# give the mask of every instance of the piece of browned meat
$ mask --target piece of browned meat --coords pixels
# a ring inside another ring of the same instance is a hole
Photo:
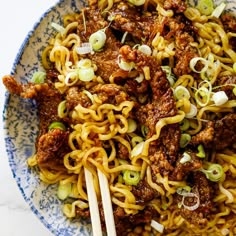
[[[205,147],[209,148],[213,148],[216,150],[222,150],[226,148],[235,148],[236,138],[236,114],[234,113],[232,114],[228,114],[226,115],[222,118],[214,122],[209,122],[205,129],[204,129],[194,136],[192,138],[190,144],[196,146],[202,143]]]
[[[180,181],[184,179],[193,171],[195,171],[201,168],[202,166],[202,162],[201,158],[197,157],[195,153],[191,151],[187,151],[187,153],[191,156],[191,160],[187,162],[183,163],[180,162],[181,158],[182,158],[182,154],[180,154],[175,166],[174,171],[171,173],[170,178],[171,179],[175,180]]]
[[[125,31],[134,37],[134,39],[141,41],[146,42],[149,40],[154,37],[153,32],[155,32],[155,22],[157,19],[157,15],[154,15],[148,12],[142,12],[142,9],[123,1],[113,5],[112,9],[109,10],[109,16],[112,20],[112,22],[111,27],[115,29],[116,30],[121,31],[124,35]]]
[[[191,223],[193,224],[197,224],[201,226],[204,226],[208,221],[207,216],[212,212],[214,204],[213,203],[213,192],[214,186],[213,188],[214,183],[210,182],[202,172],[198,171],[197,172],[193,172],[192,180],[192,192],[197,193],[195,194],[199,196],[200,203],[198,208],[192,211],[187,209],[182,206],[180,210],[180,212],[181,216]],[[191,206],[195,204],[196,200],[194,197],[194,199],[190,197],[185,200],[185,204],[189,206]],[[183,196],[177,195],[177,196],[177,201],[181,203],[182,197]]]
[[[84,29],[84,21],[82,15],[80,15],[78,27],[77,32],[81,39],[83,43],[88,42],[91,34],[103,29],[107,27],[105,31],[106,35],[106,41],[103,49],[99,51],[92,54],[87,54],[87,55],[97,67],[96,75],[97,73],[100,77],[107,82],[109,81],[109,77],[116,71],[119,70],[118,64],[116,63],[119,53],[119,49],[121,45],[120,41],[116,38],[111,30],[108,26],[109,22],[106,21],[101,15],[100,11],[87,8],[84,10],[84,14],[86,26]]]
[[[60,169],[64,168],[63,162],[63,158],[65,154],[67,154],[70,150],[68,144],[69,131],[64,131],[60,129],[56,128],[51,130],[39,137],[39,139],[37,145],[37,154],[36,156],[39,167],[42,167],[55,170],[56,169]]]
[[[136,65],[136,70],[141,71],[144,67],[148,67],[150,70],[150,75],[149,86],[147,92],[149,99],[144,105],[140,104],[135,111],[135,116],[138,121],[148,129],[147,139],[157,132],[155,129],[156,124],[160,119],[173,116],[177,114],[177,110],[171,87],[166,77],[166,74],[162,70],[156,59],[154,57],[145,55],[141,52],[126,45],[120,49],[120,53],[122,57],[125,61],[133,61]],[[150,144],[149,151],[149,157],[151,161],[151,168],[154,173],[160,172],[166,174],[173,170],[173,165],[177,159],[179,148],[179,141],[181,132],[178,124],[174,124],[165,126],[162,130],[159,138],[155,141]]]
[[[235,89],[236,81],[236,75],[226,75],[228,76],[224,76],[217,79],[217,83],[216,86],[221,86],[217,89],[213,91],[224,91],[227,95],[230,100],[235,99],[236,99],[236,95],[233,92],[234,87]]]

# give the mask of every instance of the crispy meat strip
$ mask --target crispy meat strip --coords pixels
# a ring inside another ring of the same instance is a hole
[[[162,118],[176,115],[177,111],[173,94],[168,81],[166,78],[166,75],[162,70],[156,59],[150,56],[148,56],[126,45],[120,49],[120,53],[123,59],[127,61],[131,61],[135,62],[137,69],[141,71],[145,66],[150,68],[150,73],[149,88],[148,92],[149,96],[149,101],[145,104],[138,107],[135,113],[135,116],[141,124],[145,125],[148,129],[147,139],[156,133],[155,128],[156,123]],[[178,124],[172,124],[164,127],[161,132],[159,139],[155,141],[150,144],[149,152],[149,156],[152,163],[151,166],[154,173],[161,172],[167,174],[173,170],[173,165],[177,159],[179,148],[180,130]]]
[[[61,95],[52,87],[51,81],[55,78],[56,74],[49,70],[47,74],[47,79],[48,83],[39,84],[35,84],[31,83],[24,84],[17,82],[13,76],[7,76],[3,77],[3,82],[6,87],[11,94],[16,94],[24,98],[35,99],[37,103],[39,115],[39,133],[36,141],[37,159],[39,166],[45,167],[53,169],[63,169],[63,156],[69,151],[67,146],[68,138],[68,132],[57,129],[52,131],[48,131],[48,127],[52,122],[57,121],[61,121],[57,114],[57,108],[62,99]]]
[[[104,19],[99,11],[94,9],[86,8],[84,12],[86,27],[84,29],[84,20],[81,14],[78,20],[79,22],[77,32],[81,38],[82,42],[88,42],[91,34],[106,27],[107,27],[105,32],[107,37],[106,42],[102,50],[93,54],[89,54],[87,55],[97,67],[96,74],[102,77],[103,81],[109,82],[109,78],[115,71],[119,70],[118,64],[116,63],[119,53],[119,49],[121,45],[120,41],[116,38],[111,30],[108,26],[109,22]]]
[[[199,133],[192,137],[190,144],[196,146],[199,144],[203,144],[205,147],[209,148],[213,148],[216,150],[222,150],[226,148],[235,148],[234,146],[236,142],[236,114],[234,113],[232,114],[228,114],[226,115],[222,118],[214,122],[209,122],[206,127],[206,128],[199,132]]]

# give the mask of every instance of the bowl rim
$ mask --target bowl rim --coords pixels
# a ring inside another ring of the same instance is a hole
[[[14,169],[14,162],[11,160],[14,160],[14,156],[9,147],[7,143],[8,138],[7,131],[7,124],[6,126],[7,118],[6,120],[7,115],[7,111],[11,96],[12,96],[7,90],[5,93],[3,108],[2,116],[3,128],[5,147],[9,165],[11,170],[12,175],[22,196],[25,201],[30,209],[39,220],[52,234],[56,235],[60,235],[60,233],[58,232],[46,221],[44,216],[39,212],[34,204],[31,200],[31,199],[27,197],[24,190],[21,186],[21,181],[17,178],[16,173]],[[60,3],[64,2],[64,0],[57,0],[55,3],[42,13],[40,17],[36,21],[26,35],[18,50],[18,51],[13,61],[13,63],[10,71],[10,75],[15,75],[16,73],[17,66],[20,61],[26,47],[29,42],[29,41],[33,34],[37,29],[40,25],[43,19],[48,16],[48,14],[54,10]]]

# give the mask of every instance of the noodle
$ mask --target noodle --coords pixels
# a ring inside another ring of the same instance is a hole
[[[137,7],[133,1],[98,0],[89,2],[90,6],[79,13],[64,16],[64,25],[52,39],[42,53],[42,63],[47,73],[48,88],[40,90],[40,85],[35,85],[35,94],[42,94],[36,101],[43,104],[40,109],[51,109],[48,100],[55,100],[56,109],[60,103],[63,111],[51,117],[43,117],[43,121],[48,120],[65,124],[65,130],[61,126],[50,129],[43,122],[37,142],[37,153],[27,160],[30,167],[38,166],[40,178],[43,182],[60,186],[69,186],[70,191],[65,199],[63,211],[67,218],[71,218],[89,216],[89,207],[84,172],[85,168],[92,173],[95,190],[100,203],[101,199],[97,170],[101,171],[108,180],[117,229],[120,235],[176,235],[236,235],[236,159],[235,116],[236,98],[235,89],[236,73],[232,66],[236,63],[235,47],[232,43],[236,36],[235,29],[228,24],[224,26],[224,19],[204,15],[196,8],[187,6],[184,1],[157,1],[149,0]],[[150,224],[153,219],[165,227],[163,234],[151,228]],[[227,99],[218,105],[212,96],[223,91]],[[186,142],[186,146],[182,147],[179,140],[184,137],[191,137]],[[215,171],[210,171],[211,166],[220,168],[221,173]],[[21,96],[27,97],[27,92],[23,88]],[[91,43],[92,34],[96,38],[95,43]],[[176,95],[178,87],[181,91],[180,95]],[[212,178],[218,174],[222,175],[217,179]],[[50,153],[49,157],[41,156]],[[143,45],[145,50],[140,50]]]

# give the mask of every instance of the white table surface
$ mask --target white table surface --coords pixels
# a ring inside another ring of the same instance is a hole
[[[1,111],[0,124],[1,129],[0,132],[0,145],[1,149],[0,156],[0,236],[53,236],[49,231],[30,210],[20,193],[11,172],[8,162],[8,158],[5,149],[4,136],[2,120],[2,113],[4,102],[5,89],[2,83],[0,79],[0,111]],[[57,2],[56,0],[25,0],[15,1],[7,0],[5,1],[1,1],[0,26],[0,78],[4,75],[9,74],[16,55],[26,35],[32,28],[34,24],[46,10]]]

